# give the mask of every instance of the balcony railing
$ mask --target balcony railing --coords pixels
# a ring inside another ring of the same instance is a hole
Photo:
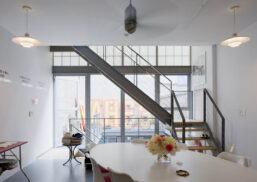
[[[96,143],[102,143],[125,142],[129,142],[134,139],[150,139],[153,134],[155,134],[155,126],[156,118],[150,118],[145,117],[145,118],[124,118],[125,124],[124,131],[122,132],[121,122],[122,118],[86,118],[85,121],[86,121],[84,125],[81,119],[73,118],[69,118],[69,129],[70,133],[75,133],[79,132],[85,136],[86,140]],[[160,124],[159,133],[163,135],[171,135],[171,131],[168,131],[165,126]],[[88,123],[86,122],[90,122],[89,126]],[[85,127],[90,126],[90,128]]]

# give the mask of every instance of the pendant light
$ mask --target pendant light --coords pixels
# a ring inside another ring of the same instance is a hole
[[[26,14],[26,32],[24,36],[14,37],[12,40],[13,42],[22,46],[28,48],[35,46],[39,46],[40,44],[40,42],[38,40],[31,37],[30,36],[28,32],[28,16],[29,10],[33,9],[32,8],[28,6],[23,6],[22,8],[25,10]]]
[[[248,37],[244,37],[238,36],[235,29],[236,29],[236,18],[235,16],[236,10],[240,8],[240,6],[235,6],[231,7],[231,10],[235,11],[234,12],[234,16],[233,27],[234,33],[232,37],[226,40],[225,40],[222,42],[221,43],[222,46],[237,47],[244,43],[248,42],[251,39]]]

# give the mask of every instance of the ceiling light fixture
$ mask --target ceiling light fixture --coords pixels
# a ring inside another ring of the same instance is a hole
[[[234,12],[234,16],[233,29],[234,32],[232,37],[228,39],[227,39],[222,42],[221,43],[222,46],[237,47],[244,43],[248,42],[251,39],[248,37],[242,37],[238,36],[235,29],[236,29],[236,18],[235,16],[236,10],[240,8],[241,7],[237,5],[232,7],[231,6],[231,10],[235,11]]]
[[[28,48],[35,46],[39,46],[40,44],[40,42],[38,40],[31,37],[30,36],[28,32],[28,16],[29,10],[33,9],[29,6],[23,6],[22,8],[25,10],[26,14],[26,32],[24,36],[14,37],[12,40],[13,42],[22,46]]]

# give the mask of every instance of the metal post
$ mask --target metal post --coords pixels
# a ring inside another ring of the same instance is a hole
[[[192,119],[193,119],[193,91],[191,91],[191,75],[187,75],[187,79],[188,89],[187,87],[188,95],[188,102],[189,114],[189,118]]]
[[[222,151],[225,151],[225,118],[222,118]]]
[[[53,131],[52,129],[53,135],[54,136],[53,139],[52,143],[53,141],[53,146],[56,147],[56,131],[55,133],[56,125],[56,116],[55,118],[56,114],[56,106],[55,102],[56,96],[56,76],[53,76],[53,118],[52,116],[53,120]]]
[[[173,126],[174,122],[174,92],[171,88],[171,94],[170,98],[171,102],[171,123]]]
[[[138,122],[138,138],[139,140],[140,131],[139,133],[140,125],[140,121],[139,120],[141,119],[137,118]]]
[[[30,182],[30,180],[22,168],[22,155],[21,146],[19,146],[19,159],[18,160],[20,169],[23,174],[26,178],[28,182]],[[17,159],[17,158],[15,155],[16,159]]]
[[[203,93],[203,121],[206,122],[206,92],[204,88]]]
[[[69,133],[72,134],[72,129],[71,120],[73,119],[69,118]]]
[[[120,120],[121,134],[121,142],[125,142],[125,95],[124,91],[121,90],[121,95],[120,110],[120,118],[121,116]]]
[[[182,130],[182,142],[185,143],[185,119],[183,117]]]
[[[122,52],[121,50],[122,54],[121,56],[122,62],[121,66],[124,66],[124,46],[121,47]]]
[[[160,76],[161,75],[157,74],[155,76],[155,100],[159,105],[160,103]],[[159,120],[157,119],[155,119],[155,134],[159,134]]]
[[[135,85],[138,86],[138,81],[137,78],[138,80],[137,71],[138,59],[138,55],[136,55],[136,59],[135,72]]]
[[[85,96],[85,116],[86,120],[85,118],[86,124],[85,122],[86,126],[85,126],[86,128],[85,134],[86,136],[85,145],[86,147],[86,144],[90,142],[91,138],[91,112],[90,114],[91,108],[90,104],[91,96],[91,91],[90,86],[91,88],[90,81],[91,83],[91,78],[90,74],[86,74],[85,79],[85,93],[86,91]],[[86,131],[90,131],[88,132],[86,132]]]
[[[105,142],[105,117],[104,119],[104,144]]]

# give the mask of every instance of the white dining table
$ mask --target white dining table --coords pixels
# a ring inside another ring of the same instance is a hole
[[[94,147],[90,152],[90,156],[96,160],[96,162],[105,168],[110,168],[118,172],[129,174],[134,180],[141,182],[257,182],[257,171],[253,169],[241,166],[241,165],[209,155],[191,151],[182,150],[177,152],[175,156],[171,156],[171,163],[167,164],[157,163],[157,157],[150,154],[144,144],[120,143],[109,143],[107,144],[100,144]],[[177,176],[176,171],[181,169],[188,171],[190,175],[186,177]]]

